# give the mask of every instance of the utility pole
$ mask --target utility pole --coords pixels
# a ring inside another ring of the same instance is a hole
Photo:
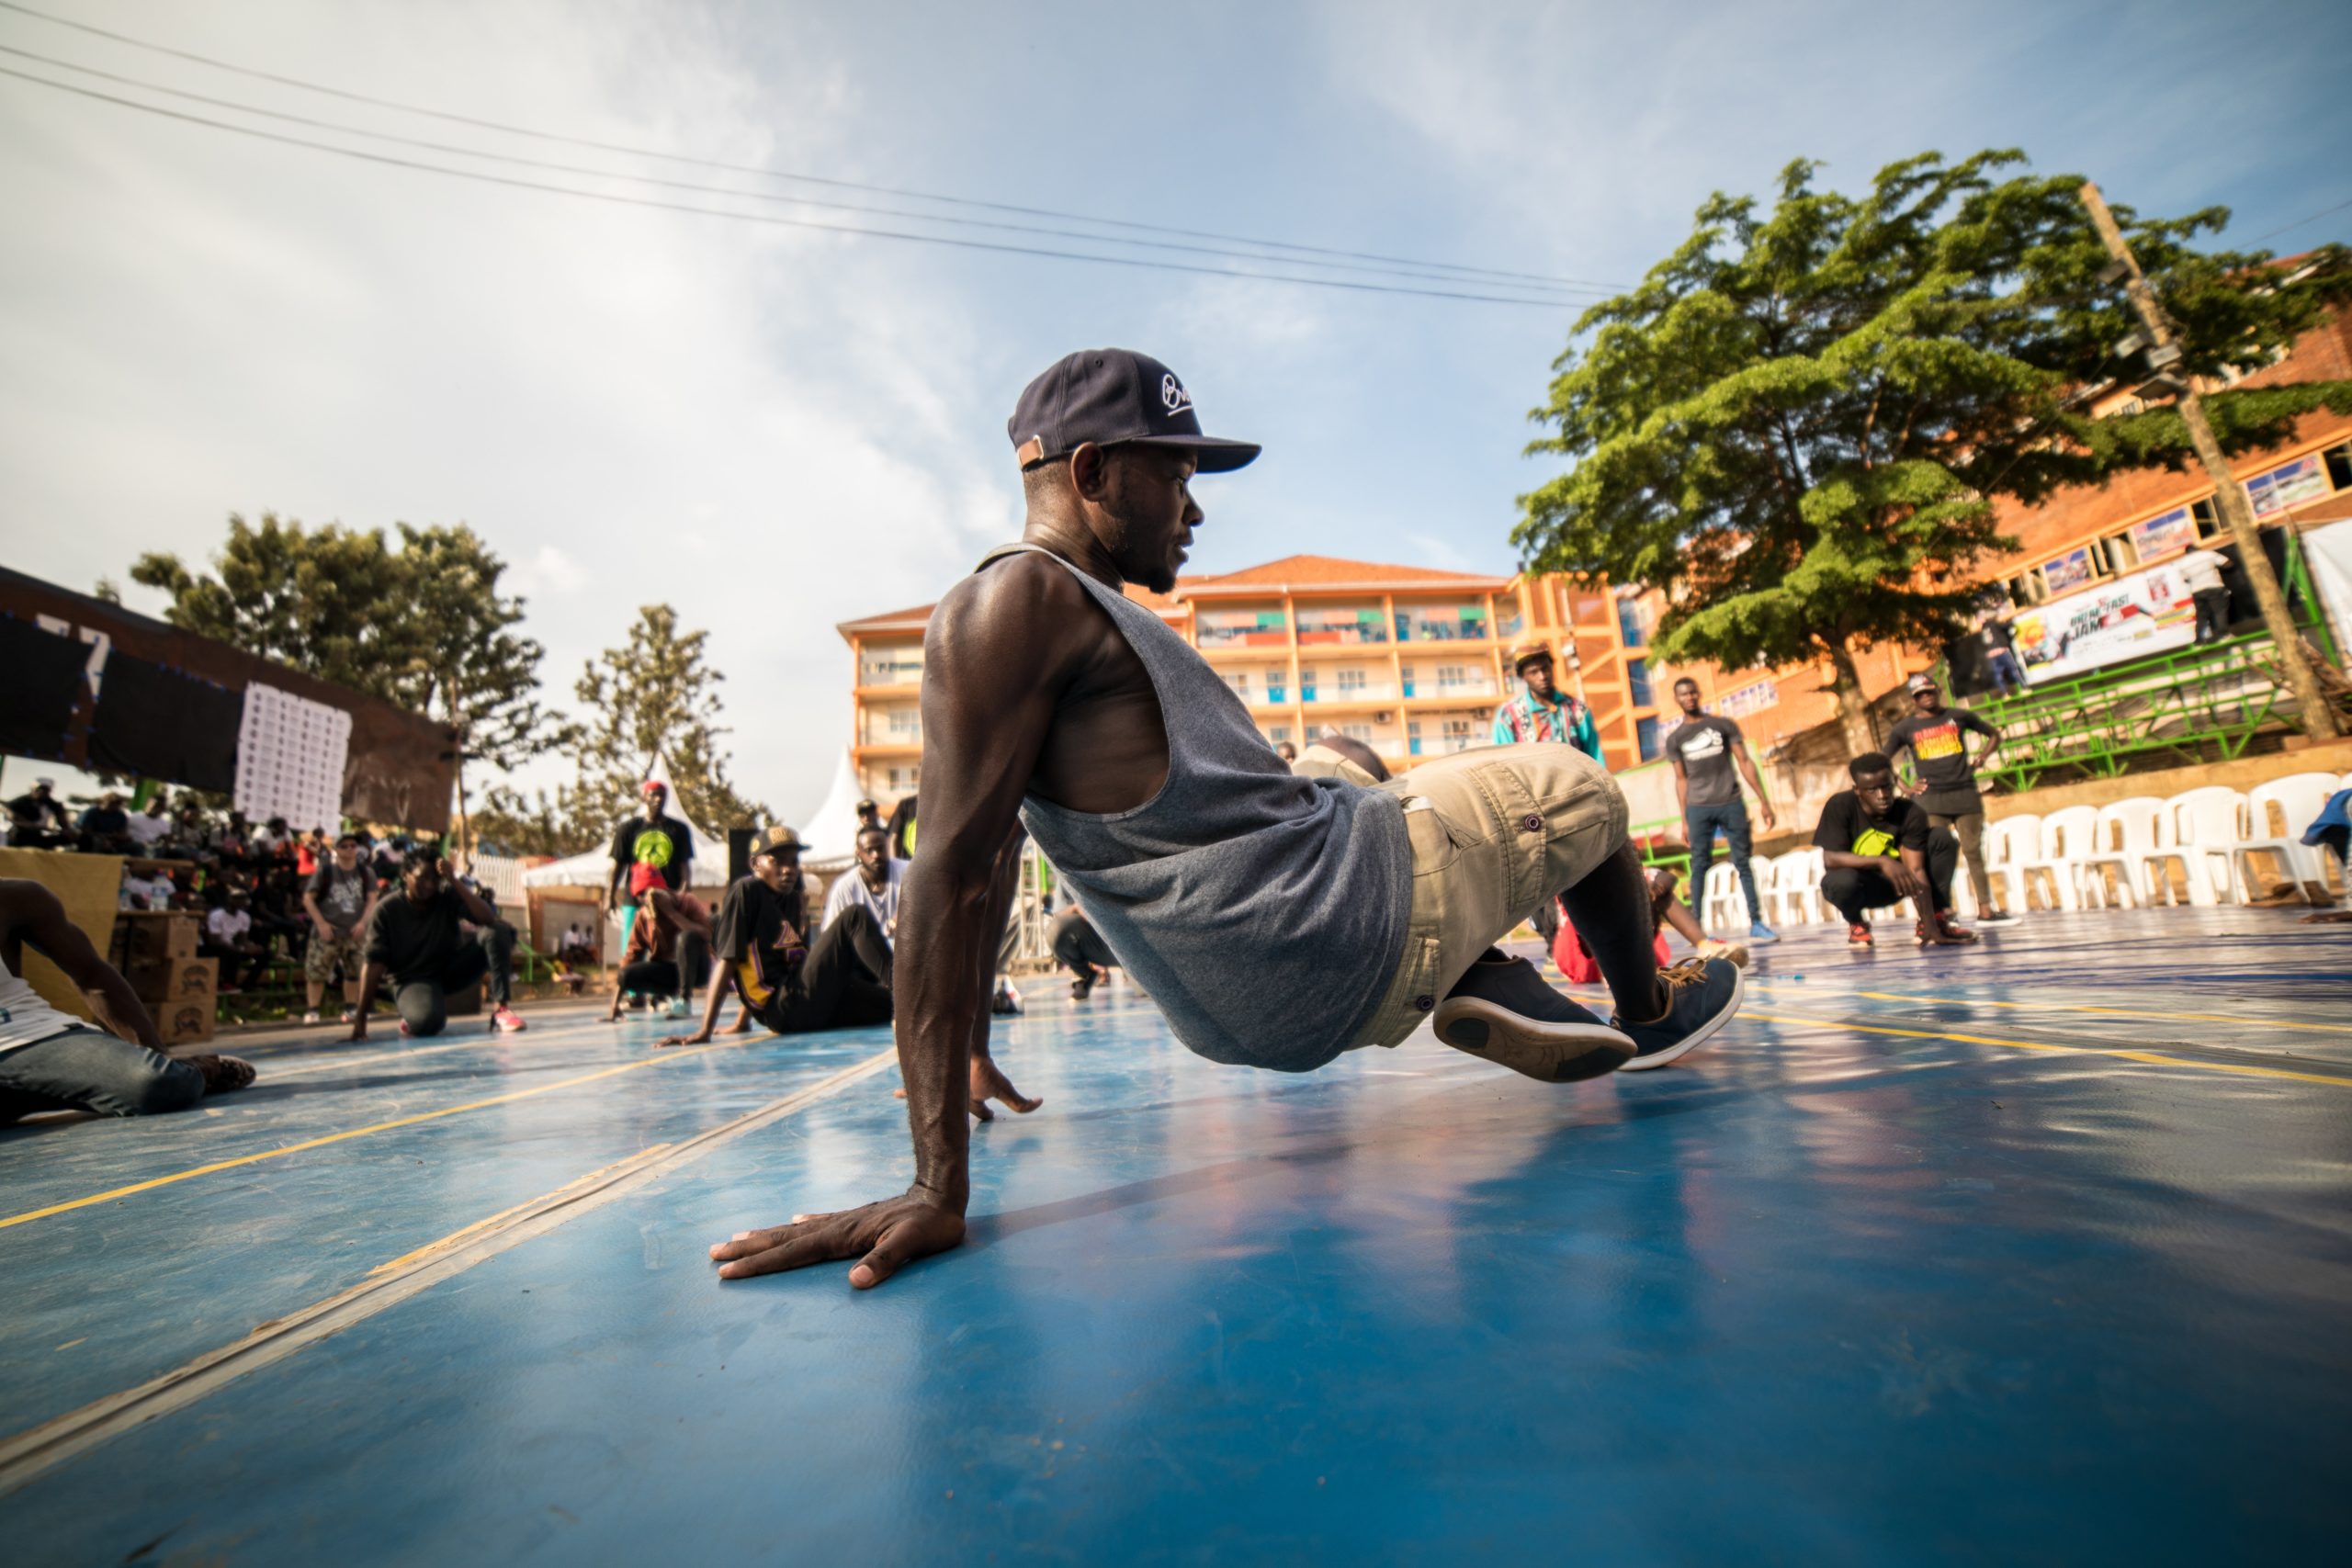
[[[2239,549],[2241,567],[2253,585],[2261,613],[2300,709],[2306,736],[2314,739],[2338,736],[2342,731],[2308,659],[2283,593],[2262,547],[2258,528],[2244,487],[2234,479],[2209,423],[2199,395],[2185,375],[2177,402],[2197,456],[2215,487],[2217,507]],[[2107,249],[2123,272],[2128,293],[2152,344],[2160,349],[2174,345],[2173,331],[2095,183],[2085,183],[2079,194]]]

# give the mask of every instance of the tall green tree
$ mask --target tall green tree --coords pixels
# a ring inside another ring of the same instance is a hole
[[[622,646],[605,649],[586,665],[573,691],[587,722],[574,732],[572,752],[577,774],[571,784],[526,798],[514,789],[497,789],[478,820],[481,832],[526,853],[573,853],[603,842],[617,818],[634,809],[647,766],[661,758],[676,803],[690,819],[715,831],[771,820],[768,807],[740,793],[728,775],[719,686],[726,677],[707,662],[707,631],[683,630],[672,605],[642,606]]]
[[[265,511],[256,526],[234,513],[211,575],[189,570],[175,553],[142,553],[130,570],[131,580],[171,596],[164,617],[172,624],[354,690],[396,701],[416,637],[405,611],[406,575],[381,530],[349,530],[334,524],[314,530]]]
[[[1996,526],[1997,497],[2031,504],[2062,485],[2095,483],[2121,468],[2190,461],[2186,427],[2169,407],[2102,421],[2088,415],[2086,397],[2126,372],[2113,347],[2134,325],[2122,293],[2099,278],[2109,258],[2078,200],[2079,176],[2007,175],[2023,154],[2001,150],[1951,163],[1930,152],[1887,166],[1858,198],[1815,188],[1816,164],[1790,164],[1771,208],[1718,193],[1700,208],[1692,234],[1633,291],[1590,309],[1574,327],[1528,452],[1570,458],[1575,466],[1523,498],[1513,538],[1532,568],[1592,573],[1668,593],[1654,647],[1666,660],[1708,660],[1726,668],[1826,660],[1850,745],[1872,744],[1854,655],[1881,642],[1932,647],[1962,628],[1987,553],[2016,547]],[[2267,367],[2343,293],[2347,257],[2334,247],[2289,269],[2261,253],[2199,253],[2190,242],[2227,221],[2219,208],[2167,220],[2116,212],[2181,333],[2187,370],[2219,378]],[[2297,415],[2322,405],[2352,411],[2352,382],[2218,393],[2208,405],[2227,451],[2251,450],[2283,439]]]
[[[525,618],[525,601],[499,590],[505,564],[467,525],[418,528],[401,523],[395,549],[381,530],[313,529],[265,512],[257,527],[234,515],[212,576],[193,572],[174,554],[143,554],[130,570],[133,581],[170,593],[169,622],[436,718],[459,736],[458,804],[461,839],[466,828],[465,761],[477,758],[503,772],[574,741],[573,729],[538,699],[542,645],[515,629]]]

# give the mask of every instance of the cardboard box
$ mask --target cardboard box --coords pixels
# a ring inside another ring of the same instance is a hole
[[[152,1007],[179,1000],[209,1000],[217,994],[218,960],[207,957],[143,959],[135,961],[123,972],[136,995]]]
[[[198,953],[201,929],[197,916],[182,912],[124,911],[119,917],[127,928],[127,953],[130,961],[194,958]]]
[[[161,1041],[167,1049],[209,1041],[213,1036],[216,1020],[216,999],[209,996],[199,999],[187,999],[156,1004],[150,1010]]]

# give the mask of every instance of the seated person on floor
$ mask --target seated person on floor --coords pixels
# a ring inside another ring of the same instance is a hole
[[[632,869],[630,889],[639,910],[631,927],[605,1022],[618,1020],[625,994],[668,1000],[672,1017],[685,1017],[687,996],[700,984],[713,933],[708,908],[689,894],[669,892],[657,868],[641,864]]]
[[[1849,922],[1849,945],[1869,947],[1874,942],[1865,911],[1910,898],[1919,915],[1915,926],[1916,940],[1924,946],[1954,945],[1975,942],[1976,934],[1957,925],[1951,912],[1952,886],[1959,856],[1959,840],[1950,828],[1931,827],[1921,806],[1896,795],[1892,761],[1883,753],[1869,752],[1854,758],[1848,766],[1853,787],[1828,798],[1813,839],[1825,860],[1822,897]]]
[[[1696,957],[1722,956],[1744,970],[1749,964],[1750,952],[1745,945],[1728,944],[1707,936],[1690,911],[1674,898],[1679,877],[1670,867],[1654,869],[1649,877],[1655,959],[1662,968],[1673,962],[1664,931],[1670,928],[1690,944]],[[1565,916],[1559,918],[1550,946],[1556,965],[1567,981],[1589,986],[1600,980],[1600,965]]]
[[[1055,917],[1048,932],[1049,943],[1057,962],[1070,969],[1075,976],[1070,987],[1072,998],[1084,999],[1095,986],[1107,979],[1107,970],[1117,965],[1117,958],[1084,915],[1080,905],[1073,904]]]
[[[378,901],[378,890],[370,870],[362,863],[361,848],[357,836],[345,832],[336,841],[325,863],[315,871],[303,891],[302,905],[313,926],[303,958],[308,1008],[305,1024],[321,1022],[320,1006],[327,985],[340,970],[345,1001],[344,1022],[356,1017],[363,962],[360,944]]]
[[[118,1117],[186,1110],[206,1095],[242,1088],[254,1081],[254,1068],[241,1058],[208,1054],[177,1060],[164,1055],[152,1018],[122,976],[100,957],[85,934],[69,921],[57,897],[36,882],[0,878],[0,1126],[45,1111],[81,1110]],[[100,1028],[52,1008],[23,977],[27,946],[49,958],[85,996]]]
[[[740,1235],[711,1249],[727,1279],[853,1258],[852,1286],[872,1287],[910,1260],[960,1245],[969,1190],[969,1101],[1012,1092],[988,1050],[990,952],[1012,901],[1024,827],[1126,970],[1148,989],[1178,1041],[1211,1060],[1295,1072],[1320,1067],[1352,1048],[1398,1046],[1426,1021],[1442,1043],[1553,1085],[1679,1060],[1736,1012],[1740,971],[1719,959],[1659,970],[1653,956],[1648,891],[1628,835],[1626,797],[1601,764],[1568,744],[1520,744],[1437,757],[1387,784],[1293,773],[1266,743],[1245,705],[1196,649],[1122,588],[1171,592],[1202,513],[1189,488],[1196,472],[1239,468],[1259,448],[1203,436],[1189,392],[1167,367],[1123,349],[1069,355],[1030,384],[1008,425],[1026,492],[1026,532],[944,593],[926,626],[922,699],[924,829],[898,936],[908,987],[896,1023],[914,1146],[913,1182],[900,1197]],[[1596,951],[1619,1015],[1612,1028],[1492,946],[1557,893]]]
[[[800,921],[806,911],[797,863],[799,840],[792,829],[776,828],[754,849],[752,874],[730,886],[718,916],[712,945],[718,961],[707,991],[703,1020],[695,1032],[660,1041],[663,1046],[699,1044],[711,1039],[729,987],[736,988],[748,1013],[775,1034],[793,1034],[884,1023],[891,1021],[894,959],[890,942],[865,904],[851,900],[812,943],[803,944]]]
[[[483,900],[449,882],[436,847],[412,849],[402,862],[400,886],[380,897],[366,929],[360,990],[350,1040],[364,1040],[379,985],[389,975],[395,987],[395,1004],[403,1035],[430,1036],[447,1027],[447,998],[482,981],[492,1007],[492,1028],[501,1032],[521,1032],[527,1024],[511,1010],[511,960],[515,940],[514,930]],[[468,920],[477,928],[469,934],[463,927]]]

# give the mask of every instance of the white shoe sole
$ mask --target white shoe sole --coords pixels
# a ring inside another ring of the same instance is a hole
[[[1669,1048],[1647,1056],[1636,1056],[1623,1065],[1623,1071],[1647,1070],[1665,1066],[1681,1059],[1714,1035],[1737,1014],[1743,998],[1745,981],[1744,971],[1734,965],[1734,990],[1729,1004],[1688,1036]]]
[[[1635,1043],[1621,1032],[1603,1024],[1547,1023],[1528,1018],[1479,998],[1450,998],[1437,1009],[1432,1024],[1439,1041],[1455,1049],[1545,1083],[1573,1083],[1602,1076],[1625,1065],[1633,1055]]]

